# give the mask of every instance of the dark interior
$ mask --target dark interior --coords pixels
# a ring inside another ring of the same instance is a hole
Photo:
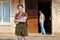
[[[45,20],[44,24],[45,30],[47,34],[51,34],[52,33],[51,20],[50,21],[51,15],[51,1],[44,2],[40,1],[42,2],[38,2],[38,11],[41,10],[42,10],[42,11],[45,16]],[[39,26],[38,25],[38,32],[41,33],[41,28],[39,27],[41,25],[38,23]],[[38,13],[40,16],[39,12]],[[39,20],[38,19],[38,21],[39,21]]]

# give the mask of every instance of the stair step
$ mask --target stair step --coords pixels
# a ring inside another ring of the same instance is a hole
[[[60,40],[60,36],[58,36],[48,35],[36,34],[29,34],[28,39],[31,40]],[[0,34],[0,40],[17,40],[17,36],[13,34]]]

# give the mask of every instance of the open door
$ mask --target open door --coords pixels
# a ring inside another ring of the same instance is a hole
[[[42,10],[42,11],[45,16],[45,18],[44,27],[47,34],[52,34],[52,25],[51,12],[51,0],[49,1],[39,1],[38,4],[38,10]],[[41,28],[39,27],[38,26],[39,30],[39,34],[41,32]]]

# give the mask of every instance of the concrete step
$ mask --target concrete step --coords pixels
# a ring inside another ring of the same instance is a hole
[[[60,35],[59,37],[57,36],[55,37],[28,37],[28,40],[60,40]],[[17,38],[0,38],[0,40],[17,40]]]
[[[31,40],[60,40],[60,36],[57,36],[47,35],[35,34],[29,34],[28,39]],[[0,34],[0,40],[17,40],[17,36],[13,34]]]

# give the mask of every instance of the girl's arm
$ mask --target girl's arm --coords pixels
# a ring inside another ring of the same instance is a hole
[[[26,22],[27,18],[28,17],[24,17],[20,19],[20,22]]]

